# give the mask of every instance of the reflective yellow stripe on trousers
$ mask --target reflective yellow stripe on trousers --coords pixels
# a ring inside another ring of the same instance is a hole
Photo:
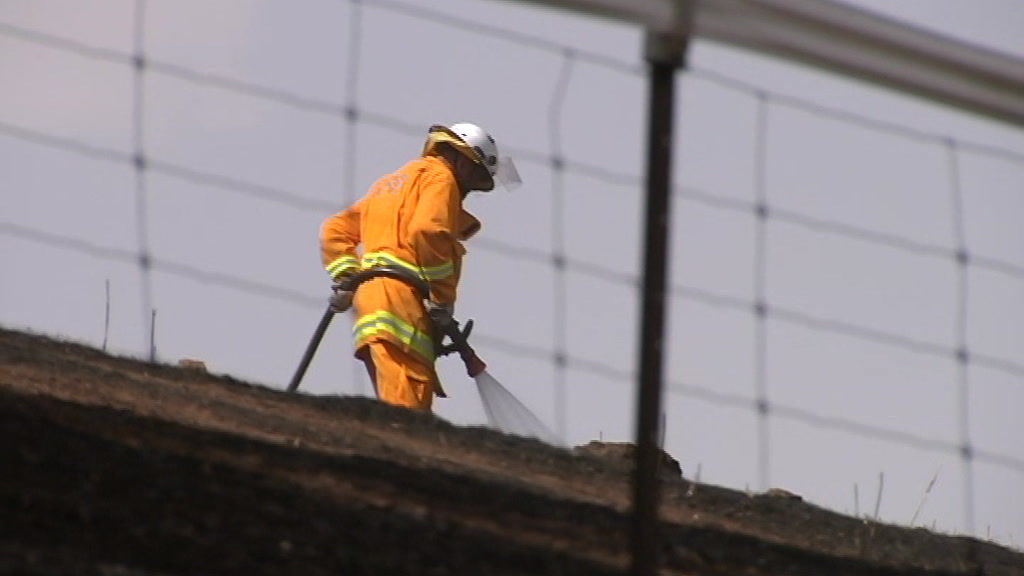
[[[379,251],[368,253],[363,256],[362,263],[363,268],[368,268],[380,266],[397,266],[405,269],[428,281],[432,281],[441,280],[450,277],[454,272],[454,263],[450,260],[438,265],[426,267],[417,266],[388,253]]]
[[[397,316],[387,311],[378,311],[360,317],[353,327],[353,334],[358,347],[366,339],[380,332],[386,332],[396,337],[404,344],[408,346],[429,362],[433,362],[435,358],[432,340],[428,334],[420,332]]]

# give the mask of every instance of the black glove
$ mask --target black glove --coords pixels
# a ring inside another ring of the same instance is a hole
[[[453,340],[451,343],[439,346],[437,356],[443,356],[459,351],[461,343]],[[466,322],[464,329],[460,330],[458,328],[458,323],[454,321],[455,327],[455,331],[460,335],[459,339],[464,342],[467,341],[473,327],[473,320],[471,319]],[[451,337],[449,333],[449,338]]]
[[[431,321],[435,329],[436,333],[442,337],[446,334],[453,321],[452,309],[448,306],[438,304],[432,301],[427,301],[425,306],[427,314]]]
[[[341,286],[336,284],[332,288],[332,294],[329,299],[329,303],[332,310],[337,313],[345,312],[347,310],[351,307],[354,295],[353,291],[343,289]]]

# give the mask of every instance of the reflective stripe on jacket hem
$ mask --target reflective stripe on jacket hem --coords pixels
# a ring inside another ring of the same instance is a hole
[[[416,329],[394,314],[383,310],[361,316],[353,326],[353,333],[357,348],[363,344],[365,340],[382,332],[389,334],[414,351],[429,362],[433,362],[435,358],[432,339],[429,335]]]

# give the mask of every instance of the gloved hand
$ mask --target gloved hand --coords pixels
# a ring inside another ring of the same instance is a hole
[[[450,307],[436,303],[428,300],[425,306],[428,315],[438,335],[443,338],[443,336],[451,325],[453,321],[453,315]]]
[[[451,353],[460,351],[460,344],[454,340],[448,344],[439,345],[437,355],[440,356],[445,356]],[[467,341],[473,327],[474,321],[471,319],[466,322],[465,327],[460,331],[456,325],[456,331],[461,335],[458,340]],[[452,336],[448,333],[449,338]]]
[[[332,294],[329,299],[329,303],[333,311],[337,313],[345,312],[347,310],[351,307],[354,294],[354,292],[352,291],[342,289],[339,285],[334,285],[332,288]]]

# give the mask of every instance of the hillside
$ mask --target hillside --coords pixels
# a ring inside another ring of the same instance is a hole
[[[195,574],[401,574],[405,575],[624,574],[628,565],[629,461],[623,446],[599,445],[568,451],[478,428],[463,428],[366,399],[294,395],[198,371],[113,357],[88,347],[0,329],[0,574],[190,575]],[[986,542],[867,522],[826,511],[779,490],[757,496],[688,481],[665,467],[663,495],[663,574],[833,575],[980,574],[1024,576],[1024,555]]]

